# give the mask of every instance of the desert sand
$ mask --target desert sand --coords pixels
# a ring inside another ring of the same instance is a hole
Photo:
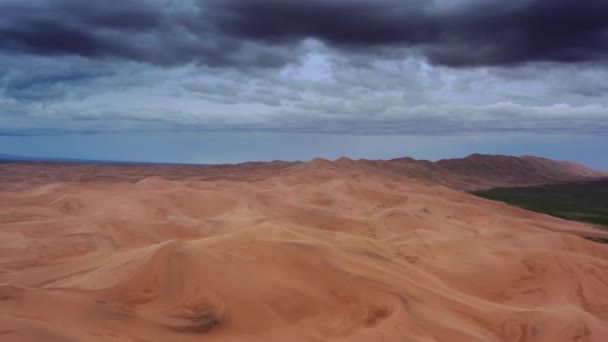
[[[608,341],[608,245],[592,242],[581,237],[608,237],[608,232],[482,199],[456,189],[480,187],[450,173],[428,177],[399,176],[400,165],[412,162],[398,159],[391,168],[379,161],[354,161],[343,158],[334,162],[320,159],[304,163],[255,164],[207,171],[191,170],[177,176],[169,169],[152,177],[146,165],[114,172],[105,179],[87,165],[60,170],[56,164],[27,164],[49,169],[44,180],[19,163],[5,166],[0,194],[0,341],[451,341]]]
[[[552,160],[531,156],[514,157],[514,156],[474,154],[464,158],[446,159],[434,162],[409,158],[401,158],[389,160],[373,160],[340,158],[334,161],[335,165],[348,169],[355,168],[365,173],[380,175],[391,178],[403,178],[429,182],[463,190],[476,190],[500,187],[528,186],[566,182],[594,180],[600,178],[608,178],[608,171],[594,170],[578,163]],[[58,183],[77,184],[89,183],[136,182],[148,177],[158,177],[169,180],[188,181],[258,181],[286,172],[303,163],[298,161],[248,162],[237,164],[209,165],[205,166],[195,165],[103,163],[43,162],[0,162],[0,190],[18,190],[48,184]],[[327,164],[328,160],[318,159],[314,161]]]

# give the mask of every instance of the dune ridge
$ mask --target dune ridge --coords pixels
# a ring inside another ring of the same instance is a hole
[[[566,221],[485,200],[433,182],[432,178],[405,177],[390,169],[344,158],[334,161],[318,159],[305,163],[281,164],[262,171],[259,165],[231,171],[230,177],[202,180],[167,175],[136,177],[130,174],[121,181],[74,184],[51,183],[0,192],[0,339],[8,341],[511,341],[605,341],[608,337],[608,247],[580,237],[608,238],[608,233],[585,224]]]
[[[512,156],[473,154],[465,158],[447,159],[434,162],[409,158],[401,158],[389,160],[353,160],[342,156],[335,161],[319,158],[304,163],[297,161],[248,162],[237,164],[209,165],[132,164],[57,162],[0,161],[0,190],[19,190],[44,185],[58,183],[78,184],[91,183],[136,182],[152,177],[182,181],[258,181],[307,167],[354,169],[366,173],[380,174],[391,177],[423,180],[463,190],[478,190],[496,187],[525,186],[577,181],[585,181],[608,178],[608,171],[594,170],[578,163],[552,160],[531,156],[516,157]]]

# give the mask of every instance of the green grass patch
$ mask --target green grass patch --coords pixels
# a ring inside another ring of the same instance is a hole
[[[506,188],[498,188],[472,192],[473,194],[485,198],[500,201],[529,210],[546,214],[569,220],[587,222],[608,227],[608,179],[599,181],[559,184],[530,187]]]
[[[585,237],[585,239],[587,239],[591,241],[599,243],[608,244],[608,239],[604,238]]]

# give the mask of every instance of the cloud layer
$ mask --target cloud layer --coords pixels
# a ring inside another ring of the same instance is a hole
[[[4,0],[0,6],[0,134],[18,134],[150,130],[242,130],[376,134],[455,134],[486,131],[573,132],[595,134],[608,134],[608,2],[589,0],[460,0],[456,1],[338,0],[285,1],[279,0],[126,0],[111,3],[74,0]]]
[[[96,58],[114,57],[156,64],[180,64],[194,61],[210,65],[271,66],[287,63],[298,55],[289,50],[304,39],[314,38],[341,49],[376,53],[378,48],[414,48],[434,64],[453,66],[504,65],[538,61],[570,62],[605,61],[608,55],[608,3],[594,0],[518,0],[514,1],[472,0],[449,1],[403,0],[320,0],[298,1],[266,0],[209,0],[205,1],[145,0],[126,0],[110,4],[103,2],[85,2],[77,0],[4,0],[0,6],[3,16],[0,26],[0,43],[4,50],[43,55],[74,55]]]

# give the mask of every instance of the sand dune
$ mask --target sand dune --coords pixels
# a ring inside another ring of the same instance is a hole
[[[391,178],[420,180],[464,190],[474,190],[500,187],[538,185],[565,182],[594,180],[600,178],[608,178],[608,171],[594,170],[578,163],[551,160],[532,156],[515,157],[511,156],[474,154],[465,158],[447,159],[434,162],[409,158],[403,158],[388,160],[353,160],[343,157],[334,161],[318,158],[306,163],[281,161],[265,162],[249,162],[237,164],[213,165],[123,164],[97,163],[0,161],[0,190],[16,191],[43,185],[59,183],[76,184],[126,182],[136,183],[145,179],[159,177],[167,180],[190,181],[258,181],[279,175],[288,174],[312,167],[325,171],[338,168],[352,172],[380,175]]]
[[[0,341],[422,341],[608,341],[608,246],[588,241],[580,236],[608,237],[608,232],[478,198],[430,181],[406,177],[347,159],[331,162],[319,159],[304,163],[226,168],[226,176],[200,181],[194,172],[183,177],[133,172],[121,179],[118,171],[105,181],[76,184],[30,181],[36,184],[0,192]]]

